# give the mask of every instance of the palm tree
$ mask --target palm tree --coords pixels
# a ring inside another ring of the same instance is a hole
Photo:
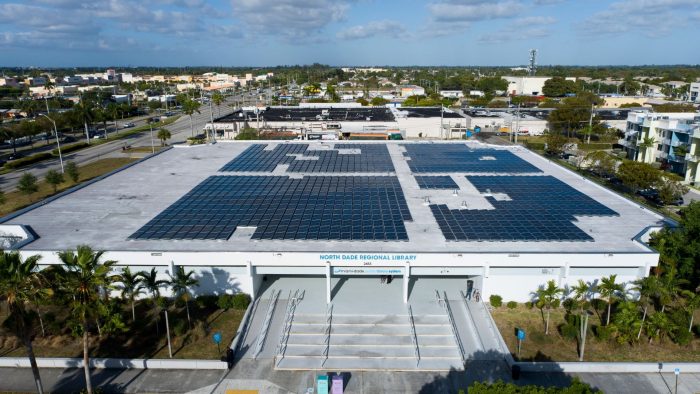
[[[688,329],[689,332],[692,332],[692,329],[694,321],[694,313],[700,306],[700,286],[693,291],[686,290],[682,291],[682,295],[684,296],[685,300],[684,308],[690,317]]]
[[[652,137],[644,137],[641,143],[638,144],[638,147],[642,153],[642,161],[645,161],[646,157],[646,154],[649,148],[653,147],[655,143],[655,139]]]
[[[83,122],[86,136],[88,145],[90,142],[90,138],[89,134],[88,123],[92,122],[94,117],[94,113],[92,109],[88,104],[82,100],[72,108],[75,112],[76,116]]]
[[[161,140],[161,146],[165,145],[166,140],[171,138],[171,133],[168,129],[162,128],[158,131],[157,136],[157,138]]]
[[[143,285],[142,286],[151,293],[154,310],[156,313],[156,324],[157,332],[159,332],[158,322],[159,314],[157,311],[157,301],[160,296],[160,288],[168,285],[170,281],[161,279],[156,279],[158,274],[154,266],[150,272],[142,271],[137,274],[137,275],[141,276]]]
[[[196,113],[201,113],[199,109],[200,103],[193,100],[187,99],[182,105],[182,112],[189,116],[190,120],[191,132],[191,136],[194,137],[193,115],[196,111]]]
[[[598,291],[600,295],[606,302],[608,306],[607,305],[606,327],[610,322],[611,306],[614,300],[618,299],[620,295],[624,289],[623,284],[615,282],[616,278],[616,274],[613,274],[608,277],[603,277],[599,286],[598,287]]]
[[[661,312],[657,312],[650,315],[648,319],[647,329],[647,333],[649,337],[649,343],[651,343],[653,339],[661,339],[666,333],[670,332],[675,328],[673,322],[669,319],[665,313]]]
[[[104,302],[102,294],[109,286],[112,278],[109,274],[116,261],[100,261],[104,252],[100,251],[95,251],[87,245],[79,245],[75,251],[69,250],[61,252],[57,255],[63,264],[59,268],[62,286],[66,292],[72,295],[71,310],[82,335],[83,343],[83,364],[85,376],[87,393],[92,394],[92,386],[89,369],[89,330],[91,321],[97,321],[101,317],[108,317],[104,328],[110,325],[114,328],[121,326],[117,316],[104,316]]]
[[[143,287],[142,283],[143,279],[138,273],[133,274],[128,267],[122,268],[121,274],[117,275],[115,279],[116,281],[121,283],[121,285],[116,285],[117,289],[121,290],[121,294],[123,298],[128,299],[131,305],[132,315],[132,322],[135,322],[135,299],[142,293]]]
[[[216,91],[212,95],[211,99],[213,104],[217,106],[218,117],[220,117],[220,106],[224,101],[224,97],[220,92]]]
[[[45,287],[45,280],[41,272],[37,272],[37,265],[41,256],[37,255],[29,257],[23,260],[17,251],[13,252],[0,252],[0,298],[5,300],[9,309],[9,316],[5,321],[4,325],[11,329],[15,335],[21,339],[26,349],[38,393],[43,393],[43,387],[33,348],[31,332],[32,320],[32,314],[27,308],[30,304],[40,298],[46,298],[52,295],[51,290]]]
[[[551,310],[557,300],[559,300],[559,296],[563,293],[563,289],[557,286],[555,280],[549,280],[546,287],[542,287],[537,290],[538,306],[541,308],[545,308],[547,312],[546,318],[545,329],[545,335],[548,335],[549,329],[550,314]]]
[[[657,296],[659,292],[659,282],[657,276],[647,276],[649,277],[642,278],[634,282],[634,289],[639,292],[639,302],[643,307],[643,315],[636,339],[639,340],[648,314],[648,308],[652,301],[653,297]]]
[[[579,306],[582,315],[584,313],[584,309],[588,301],[588,297],[590,293],[590,286],[586,283],[583,280],[579,279],[577,284],[571,288],[574,294],[574,299]]]
[[[190,290],[191,287],[199,285],[199,281],[191,276],[195,275],[193,269],[186,273],[182,266],[175,267],[175,276],[170,275],[170,281],[173,291],[177,297],[181,297],[185,301],[188,323],[188,327],[192,328],[188,303],[191,297]]]

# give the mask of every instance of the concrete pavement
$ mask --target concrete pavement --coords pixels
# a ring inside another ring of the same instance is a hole
[[[72,161],[79,165],[83,165],[109,157],[119,157],[122,147],[126,145],[137,146],[150,145],[151,141],[150,131],[143,132],[120,139],[88,148],[72,153],[63,156],[63,162]],[[6,174],[0,175],[0,190],[7,192],[14,190],[21,176],[26,172],[30,172],[41,180],[50,169],[60,170],[60,163],[58,159],[52,159],[19,169]],[[169,143],[183,142],[190,136],[191,132],[189,116],[184,115],[175,122],[165,127],[171,131],[172,137]],[[200,113],[195,113],[192,120],[194,125],[195,134],[202,129],[205,124],[210,121],[211,116],[208,106],[203,106]],[[230,100],[217,107],[213,106],[214,118],[218,115],[220,109],[222,115],[233,112],[232,108],[227,105],[234,101]],[[156,138],[154,129],[155,144],[159,143]]]

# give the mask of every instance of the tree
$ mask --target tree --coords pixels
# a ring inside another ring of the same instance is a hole
[[[160,296],[160,288],[168,285],[169,281],[161,279],[157,279],[158,274],[154,266],[149,272],[144,271],[140,271],[138,274],[142,279],[143,288],[151,293],[152,301],[154,310],[156,314],[156,325],[157,331],[159,331],[158,324],[159,314],[157,301]]]
[[[219,116],[220,118],[220,106],[224,101],[224,97],[222,93],[218,91],[216,91],[212,94],[211,99],[213,104],[217,106],[218,117]]]
[[[361,97],[355,100],[355,102],[359,103],[363,106],[368,106],[369,104],[369,102],[365,99]]]
[[[649,277],[641,278],[634,282],[634,288],[639,294],[639,302],[642,306],[643,310],[643,314],[637,335],[637,341],[640,337],[648,314],[648,308],[651,304],[652,300],[659,295],[659,291],[660,285],[657,276],[647,276]]]
[[[575,81],[571,81],[567,80],[563,77],[554,77],[545,81],[543,88],[542,94],[548,97],[562,97],[568,94],[575,94],[578,90]]]
[[[384,97],[378,96],[374,96],[376,97],[372,98],[371,103],[372,106],[382,106],[386,105],[389,101],[389,100],[382,98]]]
[[[64,179],[63,174],[57,171],[52,169],[47,172],[45,176],[45,181],[50,184],[53,188],[54,194],[55,192],[56,194],[58,185],[64,182]]]
[[[591,288],[587,283],[580,279],[579,279],[576,285],[571,288],[573,292],[574,296],[573,298],[576,303],[579,307],[581,314],[583,314],[584,310],[587,306]]]
[[[607,305],[606,326],[610,323],[611,306],[613,302],[617,299],[619,299],[624,289],[623,285],[615,282],[616,280],[616,274],[613,274],[608,277],[601,278],[601,282],[598,286],[597,290],[601,298],[606,301]]]
[[[77,117],[83,123],[86,137],[87,143],[90,144],[90,138],[88,124],[92,122],[95,115],[93,110],[89,104],[85,102],[82,98],[81,101],[72,108]]]
[[[648,319],[647,329],[646,331],[649,338],[649,343],[651,343],[653,339],[662,339],[666,334],[670,332],[675,328],[673,323],[664,312],[657,312],[650,315]]]
[[[62,289],[72,296],[70,308],[74,324],[73,328],[75,335],[82,335],[83,347],[83,358],[86,387],[88,394],[93,394],[92,385],[89,368],[89,341],[90,329],[93,323],[103,332],[124,329],[118,314],[111,314],[109,308],[105,307],[106,301],[103,296],[111,282],[110,272],[116,261],[101,261],[103,251],[95,251],[87,245],[79,245],[75,251],[70,250],[59,252],[59,258],[64,265],[56,267],[60,273]]]
[[[661,172],[649,164],[630,160],[625,160],[618,168],[617,175],[624,185],[630,188],[634,191],[650,188],[659,182],[661,178]]]
[[[644,162],[647,155],[648,149],[652,148],[655,144],[655,139],[652,137],[644,137],[642,141],[638,145],[639,151],[638,149],[638,154],[642,152],[642,160],[640,161]]]
[[[695,291],[684,290],[683,289],[681,293],[684,298],[684,303],[683,307],[689,316],[689,321],[688,332],[692,332],[692,329],[694,321],[694,312],[700,308],[700,287],[695,289]]]
[[[194,113],[201,113],[199,109],[200,107],[200,103],[193,100],[187,99],[182,105],[182,112],[189,116],[191,129],[191,136],[194,136],[194,132],[193,117]]]
[[[116,276],[115,280],[121,284],[115,287],[121,291],[122,298],[126,299],[130,302],[132,314],[132,322],[135,322],[135,300],[138,295],[142,294],[143,287],[142,284],[143,278],[137,273],[133,274],[128,266],[122,269],[120,274]]]
[[[641,329],[642,325],[639,319],[639,313],[637,305],[633,302],[629,301],[625,301],[620,304],[615,317],[613,325],[617,333],[617,339],[619,343],[632,343],[638,340],[637,335],[638,331]]]
[[[21,177],[18,183],[17,187],[20,192],[28,196],[32,195],[38,191],[37,178],[32,174],[26,171]]]
[[[545,335],[548,335],[549,331],[550,312],[552,308],[558,306],[559,298],[563,291],[563,289],[557,286],[555,280],[549,280],[546,286],[540,287],[537,291],[537,305],[540,309],[544,308],[546,310]]]
[[[586,155],[586,161],[588,162],[590,169],[599,175],[604,176],[612,174],[615,172],[615,166],[616,162],[614,158],[609,154],[605,151],[592,151]]]
[[[477,82],[477,88],[482,91],[487,95],[494,95],[498,91],[507,91],[509,83],[504,79],[500,77],[481,77]]]
[[[189,301],[191,298],[190,288],[199,285],[199,281],[197,279],[193,278],[194,272],[193,270],[186,272],[182,266],[177,266],[175,269],[175,275],[170,275],[170,282],[172,289],[176,296],[182,298],[184,301],[186,306],[188,325],[191,329],[191,321],[189,309]]]
[[[565,145],[569,142],[568,138],[561,134],[553,131],[550,131],[545,134],[546,152],[551,155],[558,155],[564,152]]]
[[[158,131],[157,136],[157,138],[161,140],[161,146],[165,146],[165,144],[166,140],[171,138],[171,133],[168,129],[162,128]]]
[[[79,179],[79,171],[78,167],[75,162],[71,161],[68,161],[65,166],[65,172],[71,180],[75,183],[77,183]]]
[[[689,191],[689,188],[681,183],[679,178],[676,174],[668,173],[664,173],[656,187],[659,193],[659,199],[664,204],[669,204],[680,198]]]
[[[37,299],[52,296],[52,291],[46,287],[45,280],[41,272],[38,272],[38,262],[41,256],[35,255],[22,260],[18,251],[12,252],[0,252],[0,299],[4,299],[9,309],[9,315],[3,324],[22,340],[27,352],[38,393],[43,393],[42,383],[33,348],[32,335],[33,315],[27,307]]]

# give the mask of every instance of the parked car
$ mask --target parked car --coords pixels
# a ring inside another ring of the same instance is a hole
[[[130,122],[126,123],[124,123],[122,127],[123,128],[130,128],[135,126],[135,124]]]
[[[72,136],[66,136],[63,140],[62,142],[67,143],[75,142],[76,140],[76,138]]]

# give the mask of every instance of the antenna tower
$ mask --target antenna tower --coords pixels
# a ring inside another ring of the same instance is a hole
[[[528,69],[528,75],[531,76],[535,76],[536,72],[536,59],[537,51],[536,49],[532,49],[528,52],[530,53],[530,57]]]

